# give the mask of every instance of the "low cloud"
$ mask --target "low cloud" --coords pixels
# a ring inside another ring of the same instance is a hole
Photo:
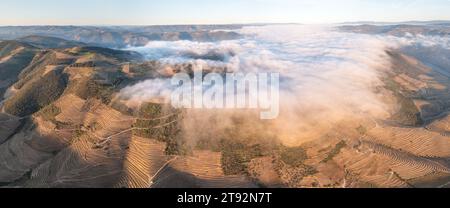
[[[376,88],[384,85],[380,80],[382,70],[390,68],[390,62],[385,52],[387,48],[399,47],[400,41],[389,41],[378,36],[338,32],[333,27],[323,26],[278,25],[274,26],[246,27],[236,32],[246,35],[244,39],[209,43],[184,41],[166,42],[151,42],[147,46],[133,49],[143,54],[150,60],[158,60],[165,63],[190,63],[196,66],[220,66],[234,72],[276,72],[281,74],[280,93],[280,118],[270,121],[260,121],[258,115],[252,116],[252,111],[232,110],[189,110],[185,120],[185,133],[193,140],[204,139],[212,136],[211,133],[199,132],[198,129],[211,132],[219,132],[235,124],[234,120],[238,117],[247,122],[246,132],[262,131],[277,138],[287,145],[297,145],[324,136],[338,124],[345,123],[351,128],[359,127],[359,121],[370,118],[383,119],[389,116],[390,108],[383,100],[383,95],[375,92]],[[170,98],[171,85],[169,80],[154,79],[145,81],[123,89],[119,96],[123,99],[135,104],[157,98]]]

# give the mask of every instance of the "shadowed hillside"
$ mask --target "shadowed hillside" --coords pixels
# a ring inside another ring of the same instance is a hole
[[[32,36],[28,36],[16,39],[16,40],[20,42],[29,44],[39,48],[71,48],[85,45],[84,43],[72,41],[68,41],[60,38],[49,37],[33,35]]]

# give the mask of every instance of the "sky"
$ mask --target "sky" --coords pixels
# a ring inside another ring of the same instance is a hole
[[[219,24],[242,23],[332,23],[362,21],[372,21],[395,22],[417,20],[450,20],[450,0],[188,0],[46,0],[0,0],[0,25],[154,25],[177,24]]]

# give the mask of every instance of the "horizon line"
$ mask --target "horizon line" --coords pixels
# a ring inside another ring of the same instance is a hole
[[[226,25],[265,25],[290,24],[313,25],[321,25],[344,24],[356,24],[358,23],[363,24],[368,23],[389,24],[412,23],[418,22],[417,23],[442,22],[449,22],[450,24],[450,19],[446,20],[440,19],[434,20],[417,20],[395,21],[377,21],[371,20],[351,21],[328,23],[312,23],[290,22],[272,22],[274,23],[268,22],[264,22],[242,23],[190,23],[182,24],[184,23],[176,24],[26,24],[8,25],[4,25],[0,24],[0,27],[41,27],[50,26],[71,27],[69,26],[78,27],[109,27],[113,26],[132,27],[140,27],[163,26],[203,26]]]

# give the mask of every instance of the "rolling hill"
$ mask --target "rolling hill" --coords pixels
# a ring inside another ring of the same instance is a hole
[[[205,41],[215,41],[235,39],[241,37],[238,33],[226,30],[234,29],[242,27],[242,25],[208,25],[198,26],[181,25],[179,26],[121,26],[108,27],[78,26],[23,26],[11,27],[13,26],[0,27],[0,39],[9,40],[17,40],[34,44],[40,47],[49,48],[53,48],[77,46],[84,43],[93,46],[116,48],[123,48],[131,46],[144,46],[150,41],[169,41],[182,40]]]

